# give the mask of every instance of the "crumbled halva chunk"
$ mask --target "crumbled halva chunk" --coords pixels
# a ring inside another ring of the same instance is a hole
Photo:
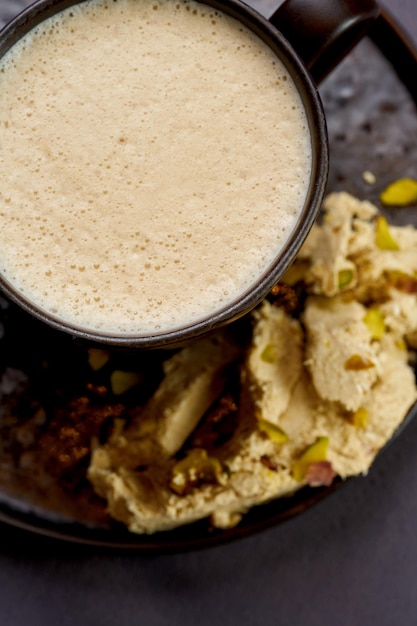
[[[328,484],[336,474],[342,478],[367,473],[377,454],[390,439],[417,398],[415,375],[410,365],[408,348],[417,347],[417,231],[410,227],[389,229],[396,249],[379,248],[376,233],[377,208],[343,193],[330,195],[325,201],[323,224],[315,226],[287,277],[290,283],[304,289],[303,310],[297,319],[267,300],[252,314],[252,337],[246,349],[240,348],[224,331],[181,351],[165,364],[163,381],[144,409],[138,409],[130,427],[116,426],[108,442],[94,449],[88,475],[98,494],[106,499],[109,513],[135,533],[154,533],[208,517],[220,528],[231,528],[250,507],[292,493],[304,485]],[[209,408],[227,385],[231,371],[239,372],[239,392],[236,402],[224,402],[224,411],[210,413]],[[210,418],[217,427],[226,411],[233,411],[232,427],[227,437],[209,437]]]

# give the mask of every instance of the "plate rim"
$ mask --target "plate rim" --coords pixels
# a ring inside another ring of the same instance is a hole
[[[48,520],[39,513],[19,511],[4,502],[0,502],[0,522],[28,534],[37,535],[49,540],[91,548],[114,551],[133,551],[145,553],[161,554],[185,552],[204,549],[236,541],[244,537],[248,537],[286,522],[311,508],[336,492],[343,486],[355,480],[360,480],[363,476],[353,476],[345,480],[336,478],[329,487],[304,487],[291,496],[284,498],[276,498],[267,503],[258,505],[245,514],[242,523],[230,529],[212,529],[207,532],[208,524],[207,519],[183,526],[178,529],[156,533],[152,535],[136,535],[128,530],[121,524],[114,522],[114,528],[99,528],[76,522],[56,522]],[[417,70],[417,49],[408,34],[386,8],[381,7],[380,15],[367,36],[393,66],[393,70],[404,85],[417,105],[417,83],[410,69]],[[412,420],[417,417],[417,401],[410,409],[404,419],[391,438],[377,454],[377,458],[393,443]],[[193,531],[203,528],[205,534],[193,536]]]

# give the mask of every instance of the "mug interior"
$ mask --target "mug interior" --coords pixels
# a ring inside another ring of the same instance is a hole
[[[29,300],[8,283],[4,278],[0,277],[0,287],[8,297],[29,313],[58,330],[92,342],[128,348],[170,348],[182,345],[217,328],[240,318],[259,304],[293,261],[315,220],[320,209],[327,181],[328,165],[328,147],[326,125],[322,104],[313,80],[290,44],[271,23],[249,6],[244,5],[237,0],[204,0],[204,4],[237,20],[258,36],[273,52],[287,69],[297,89],[302,101],[309,127],[312,156],[310,181],[303,208],[299,213],[295,227],[274,261],[260,277],[256,283],[236,300],[221,310],[210,315],[206,318],[190,325],[159,333],[139,335],[133,334],[110,334],[87,330],[58,319]],[[38,0],[4,28],[0,35],[0,59],[25,35],[45,20],[63,10],[86,1],[72,0]]]

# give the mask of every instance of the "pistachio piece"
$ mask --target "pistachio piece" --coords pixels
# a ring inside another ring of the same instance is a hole
[[[274,345],[272,344],[268,344],[263,350],[260,356],[261,360],[267,363],[273,363],[276,359],[276,349]]]
[[[381,340],[386,330],[385,322],[384,317],[381,311],[375,308],[371,308],[373,309],[369,309],[365,315],[363,320],[367,327],[373,340]]]
[[[261,418],[257,418],[258,426],[262,433],[264,433],[272,442],[280,444],[288,442],[288,435],[278,426]]]
[[[367,427],[369,419],[369,413],[364,407],[360,407],[358,410],[351,415],[351,421],[354,426],[360,429],[364,429]]]
[[[350,285],[353,279],[354,275],[352,270],[345,269],[338,272],[338,288],[340,289],[344,289]]]
[[[108,351],[103,349],[95,348],[88,348],[88,362],[91,368],[95,371],[100,370],[109,361],[110,355]]]
[[[375,242],[377,247],[383,250],[387,250],[396,251],[400,249],[399,245],[392,235],[390,229],[389,225],[385,217],[379,215],[376,220]]]
[[[329,439],[326,435],[318,438],[316,442],[310,445],[298,459],[296,459],[293,465],[293,475],[296,481],[301,482],[306,478],[309,468],[313,464],[327,461],[327,454],[329,442]]]
[[[142,381],[142,377],[139,373],[133,372],[128,372],[119,370],[115,370],[112,374],[110,380],[111,384],[111,388],[114,395],[121,395],[140,383]]]
[[[410,178],[401,178],[387,186],[385,190],[380,195],[381,202],[387,206],[396,206],[400,207],[407,206],[417,203],[417,180]]]

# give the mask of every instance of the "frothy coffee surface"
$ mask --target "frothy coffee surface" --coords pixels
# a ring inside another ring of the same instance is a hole
[[[311,169],[310,137],[303,107],[288,73],[267,46],[241,24],[207,6],[183,0],[90,0],[54,16],[32,31],[3,58],[0,67],[0,164],[2,176],[0,195],[0,272],[32,301],[62,319],[93,331],[119,334],[150,333],[184,326],[228,305],[253,284],[273,260],[294,227],[306,195]]]

